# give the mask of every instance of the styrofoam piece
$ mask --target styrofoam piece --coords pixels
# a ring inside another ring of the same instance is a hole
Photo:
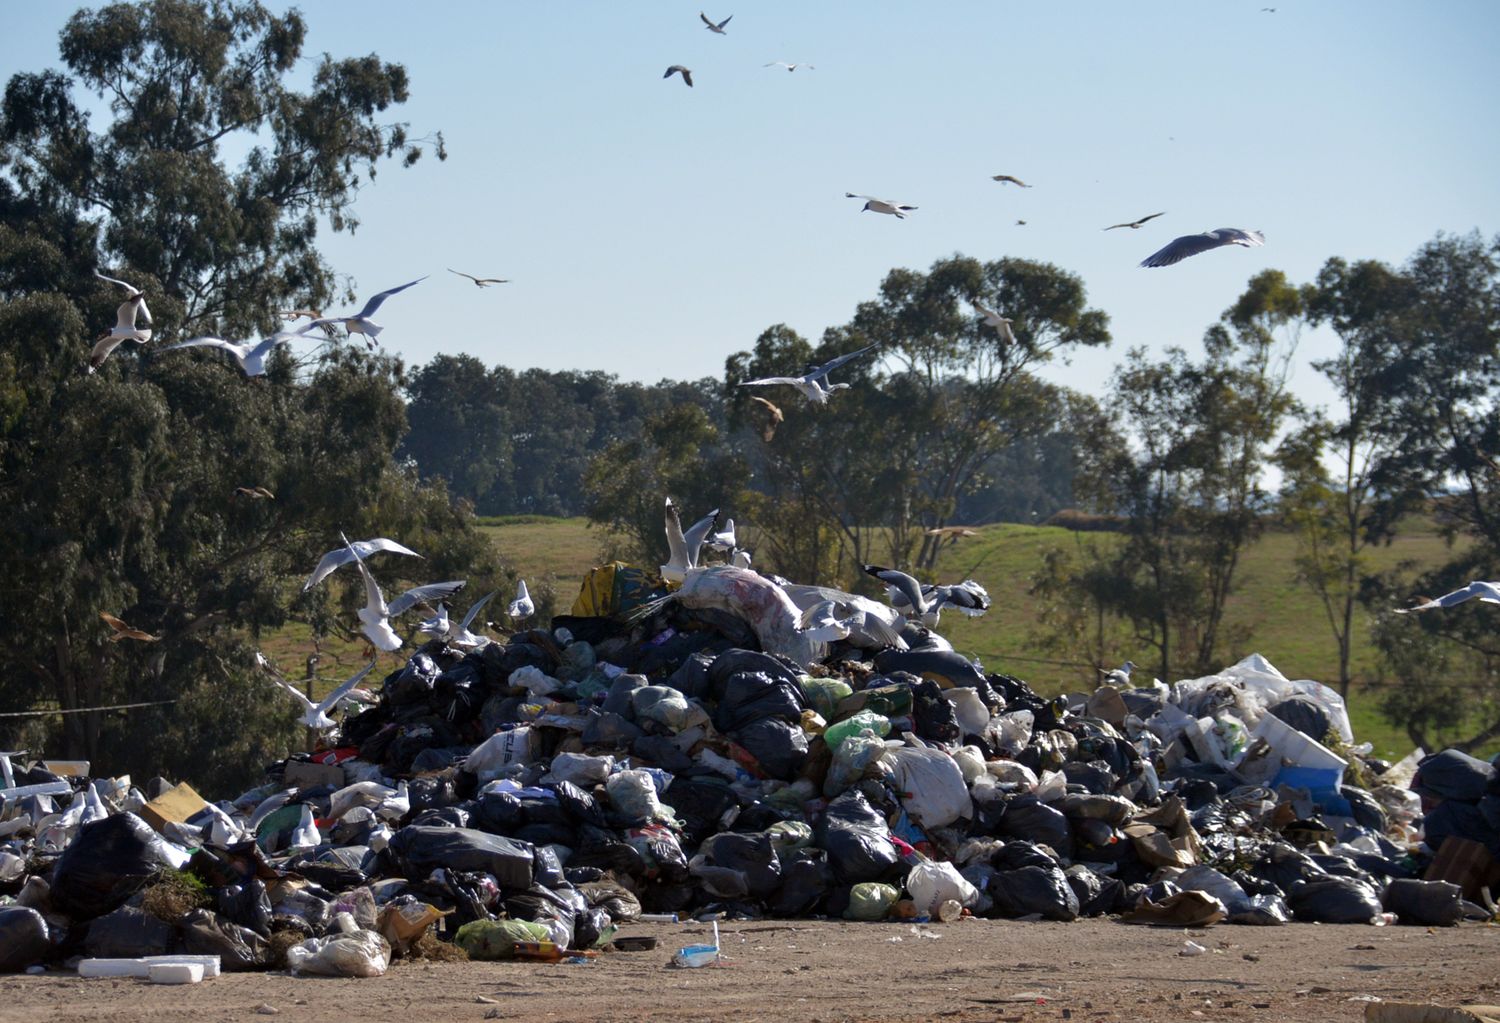
[[[203,981],[204,973],[202,965],[197,963],[160,963],[149,966],[148,978],[152,984],[195,984]]]
[[[1332,788],[1341,784],[1343,773],[1349,763],[1318,742],[1271,714],[1266,714],[1251,734],[1252,739],[1262,738],[1277,751],[1286,766],[1332,771]]]
[[[66,795],[72,792],[71,786],[65,781],[47,782],[0,789],[0,801],[23,798],[34,795]]]
[[[149,978],[151,967],[161,965],[192,965],[200,968],[202,977],[213,978],[220,975],[220,957],[216,955],[162,955],[138,958],[93,958],[81,960],[77,967],[78,976],[85,978],[111,978],[130,977]]]

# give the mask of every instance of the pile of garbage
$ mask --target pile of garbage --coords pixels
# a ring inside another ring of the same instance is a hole
[[[927,628],[906,624],[899,645],[861,646],[855,633],[781,651],[755,601],[632,600],[632,614],[604,599],[540,628],[465,650],[430,641],[383,681],[378,702],[345,720],[318,752],[272,765],[264,785],[227,802],[207,802],[187,785],[66,774],[39,764],[15,769],[0,793],[0,972],[95,958],[216,955],[225,968],[379,975],[393,957],[453,952],[480,959],[600,949],[641,915],[949,920],[962,916],[1057,920],[1112,914],[1123,922],[1172,925],[1396,922],[1438,926],[1491,915],[1483,888],[1420,878],[1442,843],[1500,855],[1500,779],[1494,766],[1454,750],[1388,765],[1355,744],[1342,700],[1320,683],[1288,680],[1257,654],[1211,677],[1042,698],[1018,677],[981,669]],[[703,577],[690,574],[685,591],[704,592]]]

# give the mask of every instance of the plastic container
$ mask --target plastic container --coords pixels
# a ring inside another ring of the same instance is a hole
[[[702,944],[687,946],[679,949],[673,957],[673,962],[680,967],[694,968],[707,966],[717,962],[719,955],[719,935],[718,924],[715,920],[713,924],[714,942],[711,946]]]

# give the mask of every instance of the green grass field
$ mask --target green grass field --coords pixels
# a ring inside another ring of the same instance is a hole
[[[946,615],[940,631],[964,654],[979,658],[987,668],[1017,675],[1048,695],[1093,686],[1094,668],[1045,649],[1038,637],[1037,603],[1029,594],[1030,580],[1046,549],[1113,540],[1108,534],[1076,533],[1062,528],[997,524],[979,528],[979,535],[944,548],[936,575],[945,581],[973,577],[987,588],[994,602],[990,613],[978,619]],[[1255,651],[1262,654],[1287,676],[1330,682],[1337,678],[1337,649],[1316,595],[1292,580],[1293,537],[1270,531],[1247,553],[1241,564],[1239,589],[1228,608],[1228,625],[1243,626],[1249,639],[1235,648],[1225,665]],[[484,519],[483,526],[504,559],[526,578],[534,594],[552,589],[558,611],[567,612],[588,570],[600,561],[604,537],[582,518],[512,517]],[[1376,656],[1362,628],[1354,648],[1353,673],[1357,681],[1348,706],[1357,741],[1371,741],[1378,755],[1397,759],[1411,750],[1406,734],[1379,715],[1375,694],[1357,683],[1375,678]],[[1377,569],[1408,561],[1429,566],[1448,557],[1445,540],[1428,525],[1416,523],[1391,544],[1370,553]],[[267,639],[263,648],[291,677],[298,677],[312,643],[306,626],[292,625]],[[323,692],[362,665],[359,644],[324,643],[317,690]],[[1144,652],[1121,648],[1108,656],[1109,661],[1144,660]],[[390,671],[402,662],[399,653],[382,656],[379,672]]]

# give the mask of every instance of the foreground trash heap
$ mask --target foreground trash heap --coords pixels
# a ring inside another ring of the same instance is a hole
[[[379,975],[393,957],[463,949],[472,959],[599,948],[643,914],[950,920],[960,916],[1061,920],[1111,913],[1124,922],[1193,926],[1289,922],[1449,924],[1490,915],[1451,883],[1418,879],[1443,843],[1500,854],[1500,783],[1494,766],[1456,751],[1388,766],[1356,747],[1341,700],[1318,682],[1288,680],[1258,654],[1209,678],[1045,699],[1016,677],[982,670],[924,628],[903,629],[904,648],[862,649],[850,638],[811,645],[800,662],[759,648],[775,645],[753,601],[644,603],[629,617],[607,593],[578,615],[465,652],[430,642],[384,680],[379,704],[347,719],[319,753],[272,765],[265,785],[217,805],[162,780],[62,778],[39,767],[15,769],[0,821],[0,971],[76,963],[79,957],[217,955],[225,968]]]

